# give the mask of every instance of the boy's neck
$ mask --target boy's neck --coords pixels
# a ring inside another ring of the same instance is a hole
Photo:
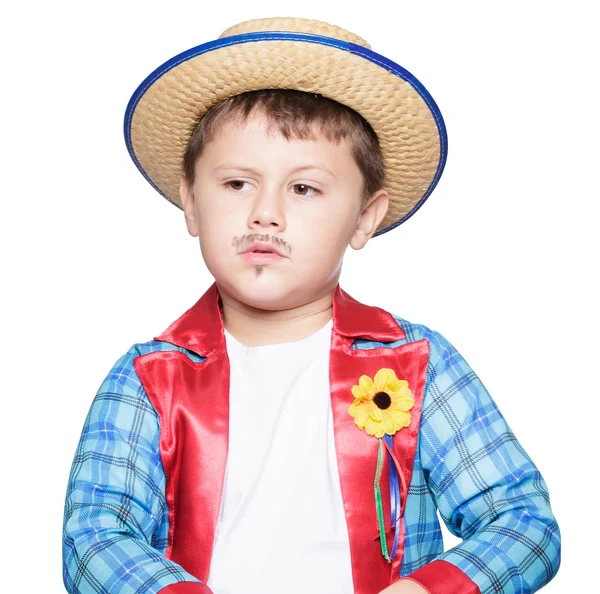
[[[259,346],[296,341],[308,337],[324,326],[332,317],[333,290],[311,302],[287,310],[266,310],[254,308],[239,301],[219,290],[222,306],[224,327],[236,340],[246,346]]]

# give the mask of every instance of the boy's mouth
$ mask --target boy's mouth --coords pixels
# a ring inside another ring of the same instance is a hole
[[[264,251],[258,250],[254,251],[248,250],[240,255],[247,262],[254,265],[261,265],[268,264],[283,260],[284,257],[273,251]]]
[[[275,256],[286,257],[275,246],[262,242],[255,241],[247,247],[242,253],[243,254],[251,253],[260,254],[272,254]]]

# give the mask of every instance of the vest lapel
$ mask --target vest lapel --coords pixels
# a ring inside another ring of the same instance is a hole
[[[137,373],[160,419],[160,451],[166,478],[166,496],[169,512],[169,529],[166,556],[205,583],[208,577],[215,533],[218,522],[227,457],[229,426],[229,387],[230,375],[217,288],[214,283],[194,306],[187,311],[164,332],[154,339],[181,346],[208,358],[200,363],[193,363],[188,356],[180,351],[156,352],[136,358],[134,362]]]
[[[354,399],[351,390],[363,373],[373,378],[378,370],[385,367],[394,369],[398,378],[407,380],[414,399],[410,425],[397,432],[392,439],[394,453],[400,464],[407,488],[401,490],[401,500],[405,502],[410,481],[417,441],[429,350],[428,341],[422,340],[394,347],[381,346],[376,348],[351,349],[355,337],[376,342],[393,342],[405,339],[405,333],[389,313],[379,308],[358,303],[337,285],[333,302],[334,323],[330,356],[330,382],[335,439],[340,480],[350,542],[355,594],[376,594],[399,578],[403,547],[402,541],[390,565],[381,554],[374,491],[374,482],[379,440],[356,427],[348,408]],[[391,527],[389,467],[384,463],[381,486],[388,547],[391,553],[394,532]]]
[[[160,451],[166,477],[166,496],[169,512],[169,531],[166,555],[202,581],[207,581],[221,502],[227,457],[229,425],[229,365],[223,328],[222,308],[217,287],[215,282],[197,302],[155,340],[176,344],[208,359],[198,363],[192,362],[187,355],[178,351],[156,352],[136,358],[134,364],[139,377],[160,419]],[[409,485],[416,446],[429,350],[426,339],[392,348],[351,349],[356,338],[389,343],[406,337],[389,312],[362,304],[352,298],[337,285],[333,297],[333,324],[330,355],[330,388],[339,475],[350,543],[355,594],[376,594],[399,577],[402,549],[401,545],[390,565],[381,554],[373,486],[377,456],[378,440],[358,428],[347,409],[353,401],[351,389],[363,373],[373,377],[379,368],[391,367],[399,378],[407,380],[415,401],[411,414],[411,424],[393,436],[393,448],[402,470],[406,485]],[[386,526],[390,526],[390,503],[389,470],[385,463],[382,478],[382,493]],[[389,551],[393,540],[393,530],[387,530]],[[401,495],[404,502],[407,494],[403,491]]]

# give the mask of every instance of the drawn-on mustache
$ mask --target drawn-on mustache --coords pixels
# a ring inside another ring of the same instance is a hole
[[[291,255],[291,247],[282,238],[274,236],[272,237],[268,234],[252,233],[243,237],[234,237],[232,241],[232,246],[236,247],[237,251],[241,253],[251,244],[255,241],[270,243],[278,249],[285,253],[286,252]]]

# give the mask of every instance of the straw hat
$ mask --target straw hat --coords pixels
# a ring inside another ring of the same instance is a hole
[[[211,106],[228,97],[248,91],[269,88],[295,89],[323,95],[351,107],[368,121],[378,136],[386,171],[385,189],[390,197],[388,212],[373,236],[385,233],[408,219],[423,203],[437,184],[446,161],[447,143],[445,126],[438,107],[422,84],[409,72],[391,60],[373,51],[365,40],[343,28],[320,21],[301,18],[277,17],[244,21],[225,30],[218,39],[187,50],[161,65],[141,83],[130,100],[125,114],[124,131],[129,153],[140,171],[159,193],[180,208],[179,188],[183,154],[196,123]]]

